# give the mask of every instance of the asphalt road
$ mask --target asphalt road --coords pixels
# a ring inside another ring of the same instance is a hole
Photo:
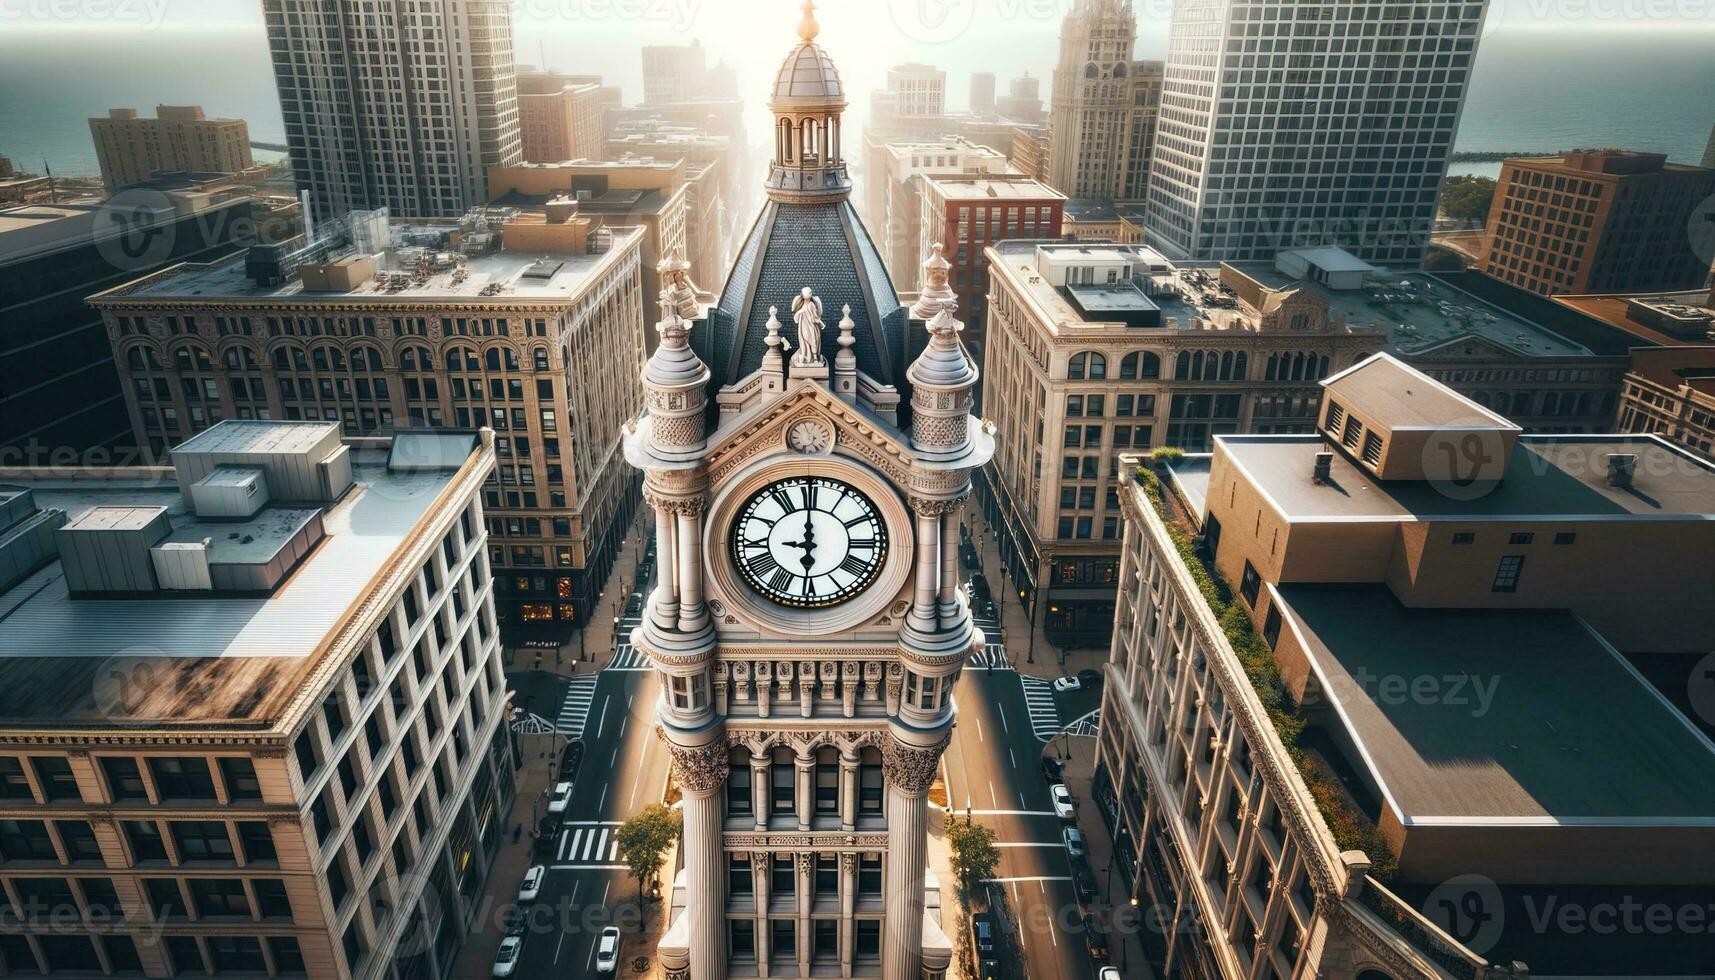
[[[584,727],[585,754],[574,783],[573,796],[557,833],[550,834],[539,846],[537,861],[549,867],[544,885],[531,911],[524,951],[513,977],[594,978],[594,952],[601,929],[615,923],[627,932],[636,930],[639,918],[637,885],[618,858],[613,836],[620,822],[643,807],[660,800],[668,773],[668,753],[651,731],[659,683],[648,670],[607,670],[598,674]],[[514,679],[522,697],[527,691],[549,710],[532,707],[536,714],[552,718],[568,682],[550,675],[521,676]],[[516,819],[528,828],[545,813],[544,802],[520,800]],[[526,764],[543,765],[545,760],[531,758]]]
[[[1087,952],[1074,883],[1075,868],[1064,847],[1061,822],[1053,812],[1041,761],[1046,745],[1033,729],[1021,677],[1016,672],[967,666],[954,692],[960,714],[952,741],[943,759],[950,808],[961,816],[968,810],[976,821],[995,829],[1002,859],[991,887],[991,907],[1001,912],[1001,968],[1015,978],[1053,977],[1068,980],[1093,980],[1097,972]],[[1056,697],[1063,725],[1094,708],[1099,699],[1094,691]],[[1102,869],[1094,869],[1096,884],[1103,881]]]

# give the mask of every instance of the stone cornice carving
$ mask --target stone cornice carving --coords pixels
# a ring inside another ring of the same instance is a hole
[[[832,851],[844,849],[856,849],[851,852],[854,859],[857,851],[887,848],[889,839],[886,832],[857,833],[831,832],[792,832],[773,834],[737,832],[723,834],[723,848],[730,851],[750,851],[767,855],[773,849],[789,849],[808,848],[814,850]]]
[[[941,498],[929,498],[916,495],[912,495],[909,499],[910,509],[919,516],[939,517],[958,512],[964,503],[965,497]]]

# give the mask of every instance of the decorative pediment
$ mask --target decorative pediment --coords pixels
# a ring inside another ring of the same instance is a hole
[[[1528,352],[1475,333],[1468,333],[1404,355],[1412,362],[1430,361],[1439,362],[1487,362],[1499,359],[1511,360],[1532,355]]]
[[[908,486],[913,456],[903,434],[845,402],[821,386],[808,381],[794,381],[785,394],[730,421],[711,437],[708,463],[711,485],[717,487],[755,458],[774,453],[800,453],[808,455],[843,455],[867,464],[900,487]],[[822,447],[817,430],[832,437],[830,445]]]

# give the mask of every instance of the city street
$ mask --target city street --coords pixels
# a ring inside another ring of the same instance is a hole
[[[960,714],[952,743],[943,760],[950,809],[994,829],[1002,856],[993,887],[1003,922],[1015,928],[1001,928],[1003,945],[1009,937],[1019,944],[1018,956],[1000,959],[1023,966],[1016,977],[1094,978],[1096,971],[1087,952],[1074,882],[1074,870],[1062,841],[1062,822],[1054,814],[1041,762],[1045,746],[1034,725],[1046,723],[1041,706],[1033,708],[1026,698],[1025,678],[1011,670],[968,666],[954,692]],[[1058,710],[1069,720],[1093,709],[1099,696],[1091,690],[1058,696]]]
[[[594,977],[594,949],[602,927],[618,922],[628,933],[637,927],[637,886],[618,857],[614,835],[623,820],[647,804],[660,801],[668,773],[668,753],[651,731],[658,688],[653,672],[617,667],[575,679],[527,674],[516,679],[520,693],[533,695],[531,711],[552,721],[562,703],[584,693],[579,681],[589,679],[587,710],[579,712],[585,752],[560,829],[540,844],[535,861],[549,867],[534,909],[516,977]],[[546,800],[520,800],[516,819],[528,827],[545,814]],[[527,759],[527,764],[542,765],[545,760]],[[539,705],[546,701],[551,710],[544,712]]]

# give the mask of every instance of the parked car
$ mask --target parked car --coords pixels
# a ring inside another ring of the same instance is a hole
[[[1083,684],[1079,678],[1074,676],[1066,676],[1055,679],[1052,683],[1053,690],[1060,693],[1066,693],[1076,691],[1082,688]]]
[[[1000,976],[1000,967],[997,960],[980,960],[979,980],[999,980]]]
[[[1119,970],[1114,967],[1111,966],[1102,968],[1098,975],[1098,980],[1122,980]]]
[[[1065,827],[1063,831],[1063,840],[1069,857],[1076,861],[1082,861],[1086,855],[1085,841],[1079,829],[1075,827]]]
[[[1086,944],[1090,955],[1093,959],[1100,961],[1106,960],[1109,956],[1106,929],[1095,915],[1086,915],[1084,920]]]
[[[1051,798],[1056,815],[1063,820],[1076,820],[1076,806],[1068,789],[1063,783],[1057,783],[1050,788]]]
[[[992,595],[989,582],[983,574],[977,574],[972,576],[967,584],[968,592],[973,598],[984,601],[991,601]]]
[[[1084,867],[1075,872],[1074,883],[1079,903],[1083,905],[1088,905],[1094,901],[1097,892],[1095,880],[1092,872]]]
[[[1082,683],[1085,686],[1093,687],[1102,685],[1103,680],[1103,676],[1100,671],[1093,669],[1085,669],[1079,671],[1076,676]]]
[[[967,570],[975,571],[981,567],[980,560],[977,551],[969,545],[965,545],[962,550],[963,552],[963,561],[964,565]]]
[[[562,815],[567,808],[572,794],[572,783],[568,781],[562,781],[555,786],[550,797],[547,808],[547,812],[554,815]]]
[[[522,937],[510,935],[501,940],[491,971],[493,977],[502,978],[512,976],[516,970],[520,957],[523,941]]]
[[[1064,767],[1063,763],[1050,756],[1043,756],[1042,761],[1043,776],[1051,783],[1057,783],[1061,781]]]
[[[521,881],[517,896],[520,903],[533,901],[538,897],[547,870],[545,865],[536,865],[527,869]]]
[[[528,914],[522,906],[512,905],[506,909],[502,922],[502,935],[507,936],[521,936],[526,932],[528,925]]]
[[[972,930],[973,940],[978,960],[993,956],[995,948],[995,927],[992,915],[986,911],[972,915]]]
[[[595,959],[595,965],[598,975],[614,975],[617,971],[620,941],[620,932],[617,927],[609,926],[604,928],[599,936]]]
[[[568,741],[560,753],[557,771],[563,782],[574,783],[580,769],[585,753],[585,744],[581,738],[575,738]]]

